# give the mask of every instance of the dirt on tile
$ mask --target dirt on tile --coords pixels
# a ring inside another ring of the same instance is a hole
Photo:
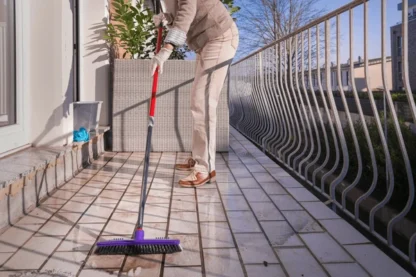
[[[139,257],[134,257],[132,256],[128,257],[122,270],[122,273],[128,274],[128,276],[158,276],[160,273],[161,267],[162,255],[143,255]]]
[[[66,272],[63,270],[59,270],[53,269],[55,270],[47,270],[40,272],[35,271],[27,272],[17,272],[14,274],[9,275],[9,277],[75,277],[75,275],[71,273]]]

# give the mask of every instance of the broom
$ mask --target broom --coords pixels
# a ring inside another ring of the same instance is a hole
[[[179,240],[174,240],[165,238],[149,239],[144,239],[143,221],[145,204],[147,196],[146,191],[148,174],[152,132],[154,123],[154,118],[158,80],[158,73],[159,69],[157,69],[154,75],[151,102],[149,116],[148,130],[143,173],[141,194],[140,207],[138,221],[138,225],[133,239],[117,239],[115,240],[98,242],[95,254],[100,255],[115,255],[119,254],[124,255],[155,254],[168,254],[183,251]],[[163,28],[161,23],[158,29],[158,35],[156,49],[156,53],[160,52]],[[160,7],[160,2],[156,1],[156,11],[159,15]]]

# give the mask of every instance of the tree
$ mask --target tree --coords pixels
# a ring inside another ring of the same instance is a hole
[[[239,29],[244,35],[240,37],[241,43],[240,50],[242,54],[247,54],[272,42],[280,39],[288,35],[317,18],[321,17],[325,11],[316,7],[320,0],[241,0],[244,8],[238,13]]]

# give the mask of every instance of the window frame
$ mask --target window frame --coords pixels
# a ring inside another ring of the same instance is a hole
[[[401,57],[402,55],[402,36],[397,36],[396,44],[397,48],[397,56]]]
[[[15,86],[16,124],[11,125],[0,128],[0,156],[20,148],[30,146],[29,141],[29,128],[28,124],[29,102],[27,90],[28,86],[27,84],[28,80],[29,58],[28,51],[23,51],[27,48],[30,48],[28,41],[29,28],[26,26],[30,26],[29,21],[30,8],[28,4],[23,3],[24,0],[15,0],[14,14],[15,30]]]
[[[401,60],[400,59],[397,63],[397,65],[398,71],[397,69],[398,79],[399,83],[402,84],[403,82],[403,72],[402,67],[403,65]]]
[[[348,69],[346,72],[346,86],[350,87],[348,86],[350,86],[350,82],[349,81],[350,78],[349,74],[350,76],[350,72]]]

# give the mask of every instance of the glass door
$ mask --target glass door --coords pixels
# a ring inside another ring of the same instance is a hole
[[[28,77],[27,70],[28,52],[25,48],[29,30],[29,17],[30,9],[25,0],[0,0],[0,157],[3,155],[30,145],[28,137],[28,124],[27,115],[29,98],[26,92]]]
[[[16,124],[16,102],[15,69],[15,20],[14,1],[6,0],[0,0],[0,128],[3,127]]]

